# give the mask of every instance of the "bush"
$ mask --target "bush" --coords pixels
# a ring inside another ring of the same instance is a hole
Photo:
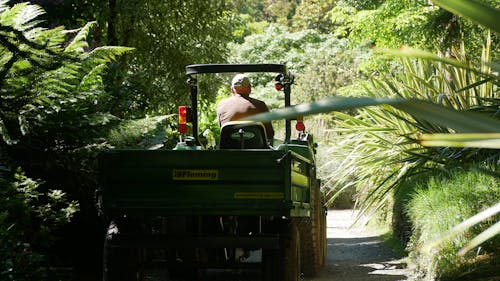
[[[0,161],[11,168],[20,167],[27,175],[18,172],[16,177],[3,178],[0,187],[0,280],[58,280],[49,276],[51,266],[70,266],[71,259],[82,258],[90,248],[81,245],[97,245],[89,234],[98,223],[90,217],[95,213],[93,198],[95,188],[94,155],[106,145],[106,137],[110,129],[120,123],[120,119],[110,113],[117,101],[107,94],[105,80],[108,67],[118,57],[130,51],[130,48],[105,46],[92,49],[88,41],[96,22],[89,23],[78,29],[66,30],[62,27],[45,28],[41,17],[46,12],[39,6],[28,2],[10,5],[7,1],[0,1]],[[74,243],[71,225],[67,223],[78,209],[82,210],[71,222],[87,232],[73,231],[83,238]],[[69,237],[67,243],[80,247],[79,251],[69,251],[59,244],[64,236]],[[87,227],[80,222],[89,217],[91,227]]]
[[[424,246],[428,243],[441,236],[452,227],[488,207],[493,205],[500,200],[499,179],[482,173],[463,170],[457,170],[447,175],[438,175],[431,177],[426,183],[418,183],[414,192],[406,207],[413,229],[408,247],[410,254],[410,267],[418,280],[441,280],[452,279],[465,273],[470,274],[481,270],[482,263],[477,261],[493,261],[500,257],[500,251],[497,246],[500,241],[499,236],[486,242],[476,251],[472,251],[464,256],[458,256],[458,251],[469,241],[494,223],[494,217],[470,229],[439,247],[427,251]]]
[[[70,221],[74,214],[79,208],[79,203],[68,200],[65,193],[60,190],[53,190],[46,192],[42,192],[38,189],[43,183],[26,177],[19,169],[13,177],[5,169],[0,176],[0,257],[0,280],[51,280],[56,273],[50,270],[48,257],[42,254],[50,249],[56,238],[55,232],[59,226]]]

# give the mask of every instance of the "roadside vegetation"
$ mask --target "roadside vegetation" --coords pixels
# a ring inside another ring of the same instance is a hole
[[[420,108],[418,112],[380,102],[376,106],[362,107],[355,102],[346,107],[327,106],[306,117],[306,127],[318,141],[319,173],[331,207],[336,207],[341,196],[356,202],[356,206],[392,228],[394,235],[407,246],[409,266],[416,280],[449,280],[495,276],[500,258],[498,233],[464,255],[459,255],[460,249],[472,239],[499,221],[499,211],[429,251],[425,244],[444,235],[450,228],[500,201],[498,167],[500,152],[491,142],[478,148],[471,144],[422,146],[422,135],[461,133],[455,126],[463,119],[444,121],[448,112],[472,112],[498,120],[499,104],[499,30],[437,6],[441,1],[276,0],[226,1],[195,1],[45,0],[25,2],[0,0],[0,232],[0,280],[66,280],[87,271],[99,274],[102,242],[104,227],[94,208],[94,192],[98,179],[94,169],[95,154],[105,148],[171,147],[177,141],[175,107],[187,103],[189,90],[184,77],[184,65],[198,63],[285,63],[296,76],[292,104],[337,101],[329,98],[418,99],[443,108],[440,116],[432,106]],[[213,148],[219,130],[214,114],[215,102],[229,94],[229,77],[217,76],[213,80],[199,79],[203,86],[200,131]],[[272,88],[270,77],[252,77],[254,96],[265,100],[274,112],[279,112],[281,95]],[[478,1],[498,15],[500,0]],[[500,132],[500,127],[493,121],[489,131]],[[275,121],[278,132],[281,121]]]
[[[435,248],[429,248],[427,243],[436,239],[453,227],[488,206],[494,206],[500,196],[499,181],[498,177],[466,169],[459,168],[448,171],[436,171],[426,179],[419,182],[415,180],[409,184],[413,184],[411,193],[407,194],[407,214],[412,226],[408,247],[410,264],[415,280],[455,280],[459,278],[471,280],[475,280],[483,278],[487,280],[487,276],[496,276],[499,265],[498,250],[500,239],[498,235],[484,243],[478,248],[463,255],[457,254],[469,241],[496,222],[495,217],[485,220],[476,226]]]

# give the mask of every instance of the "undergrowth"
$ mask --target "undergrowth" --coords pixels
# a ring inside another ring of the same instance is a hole
[[[490,275],[495,266],[494,261],[500,259],[500,250],[498,246],[500,242],[500,237],[496,236],[479,247],[463,256],[458,255],[458,251],[469,241],[497,221],[499,216],[494,217],[479,224],[438,247],[427,250],[425,246],[430,242],[443,235],[447,230],[484,209],[497,203],[500,199],[499,179],[482,173],[462,170],[456,170],[447,175],[441,174],[430,177],[428,181],[417,181],[414,191],[406,205],[406,211],[413,229],[407,248],[409,253],[409,267],[415,280],[456,280],[474,275]]]

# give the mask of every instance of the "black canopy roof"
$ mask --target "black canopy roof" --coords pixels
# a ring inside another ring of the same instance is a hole
[[[287,70],[285,65],[281,64],[195,64],[186,66],[186,74],[189,75],[207,73],[216,73],[239,72],[267,72],[282,73],[286,73]]]

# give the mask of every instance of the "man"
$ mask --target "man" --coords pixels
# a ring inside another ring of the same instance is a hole
[[[217,114],[220,126],[223,126],[226,122],[238,120],[242,118],[264,112],[268,112],[269,110],[266,104],[262,101],[249,97],[251,90],[251,86],[249,78],[243,74],[236,74],[232,80],[231,89],[232,96],[219,102],[217,106]],[[267,121],[264,125],[266,129],[267,138],[271,141],[274,136],[274,131],[271,123]]]

